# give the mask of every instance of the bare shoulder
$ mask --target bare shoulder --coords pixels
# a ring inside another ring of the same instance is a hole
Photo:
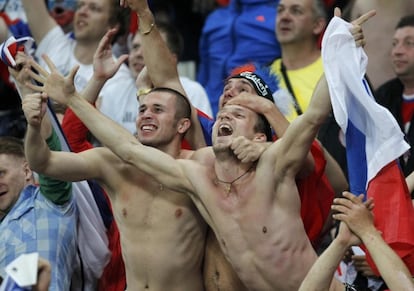
[[[179,159],[191,159],[195,152],[196,151],[191,150],[187,150],[183,149],[184,150],[181,150],[179,155]]]
[[[205,164],[209,163],[214,162],[215,156],[212,147],[204,147],[195,151],[191,158],[192,160],[197,161],[201,163]]]

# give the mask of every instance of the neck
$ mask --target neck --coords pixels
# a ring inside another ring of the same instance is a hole
[[[401,81],[402,82],[404,87],[403,94],[408,95],[413,95],[414,93],[414,76],[409,76],[411,77],[399,77]]]
[[[241,163],[238,159],[222,161],[216,159],[214,167],[215,169],[216,175],[219,181],[231,183],[236,179],[237,179],[241,176],[243,176],[253,168],[254,164],[255,163]]]
[[[156,146],[156,148],[165,153],[171,156],[176,159],[184,157],[183,156],[181,149],[181,141],[175,140],[173,140],[167,144],[158,146]]]
[[[98,43],[91,42],[85,43],[87,42],[77,42],[74,50],[74,54],[77,60],[81,63],[86,65],[93,64],[93,58],[95,51],[98,47]]]
[[[287,70],[293,70],[302,68],[307,66],[313,63],[319,58],[321,54],[320,49],[313,44],[310,46],[299,46],[296,44],[288,44],[282,46],[282,61],[285,66]]]

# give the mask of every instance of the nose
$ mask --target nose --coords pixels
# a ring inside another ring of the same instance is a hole
[[[394,44],[393,45],[392,50],[392,54],[397,55],[399,55],[403,53],[404,51],[404,47],[403,42],[398,42]]]
[[[224,95],[225,95],[226,98],[232,98],[237,95],[236,87],[235,86],[231,86],[227,88]]]
[[[226,120],[230,120],[231,118],[231,117],[229,113],[230,112],[221,112],[219,116],[219,118],[221,121]]]
[[[150,109],[149,108],[145,109],[146,110],[140,112],[139,114],[139,118],[143,120],[151,119],[152,118],[152,114]]]
[[[77,13],[85,14],[87,10],[87,5],[85,4],[81,5],[79,5],[76,10]]]
[[[279,11],[278,10],[276,17],[276,22],[283,20],[285,20],[290,17],[290,14],[288,9],[283,9]]]

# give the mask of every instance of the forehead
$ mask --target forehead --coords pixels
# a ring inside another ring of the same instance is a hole
[[[414,26],[407,26],[396,29],[396,30],[394,34],[394,38],[398,38],[413,37],[414,39]]]
[[[106,8],[110,9],[109,8],[111,5],[113,0],[77,0],[78,5],[81,4],[93,4],[99,7]]]
[[[294,6],[301,7],[305,7],[307,8],[312,7],[312,1],[314,0],[280,0],[278,7],[279,6],[289,7]]]
[[[139,98],[139,102],[141,106],[144,105],[158,104],[161,105],[169,105],[175,102],[175,95],[169,92],[159,91],[155,91],[157,92],[151,92]]]
[[[254,111],[246,107],[238,105],[234,105],[226,104],[223,108],[219,110],[218,115],[221,113],[242,113],[249,116],[257,116],[258,114]]]
[[[15,168],[20,164],[24,162],[24,159],[15,155],[0,153],[0,169],[11,168]]]
[[[141,44],[141,35],[137,32],[132,39],[132,43],[139,44]]]
[[[249,81],[244,78],[228,78],[230,79],[226,80],[225,85],[230,85],[239,86],[250,87],[253,91],[254,89],[252,85]]]

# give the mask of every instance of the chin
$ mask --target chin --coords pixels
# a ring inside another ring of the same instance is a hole
[[[226,151],[230,149],[231,141],[231,139],[226,139],[228,140],[216,140],[216,142],[213,146],[213,150],[216,152],[221,152]]]

